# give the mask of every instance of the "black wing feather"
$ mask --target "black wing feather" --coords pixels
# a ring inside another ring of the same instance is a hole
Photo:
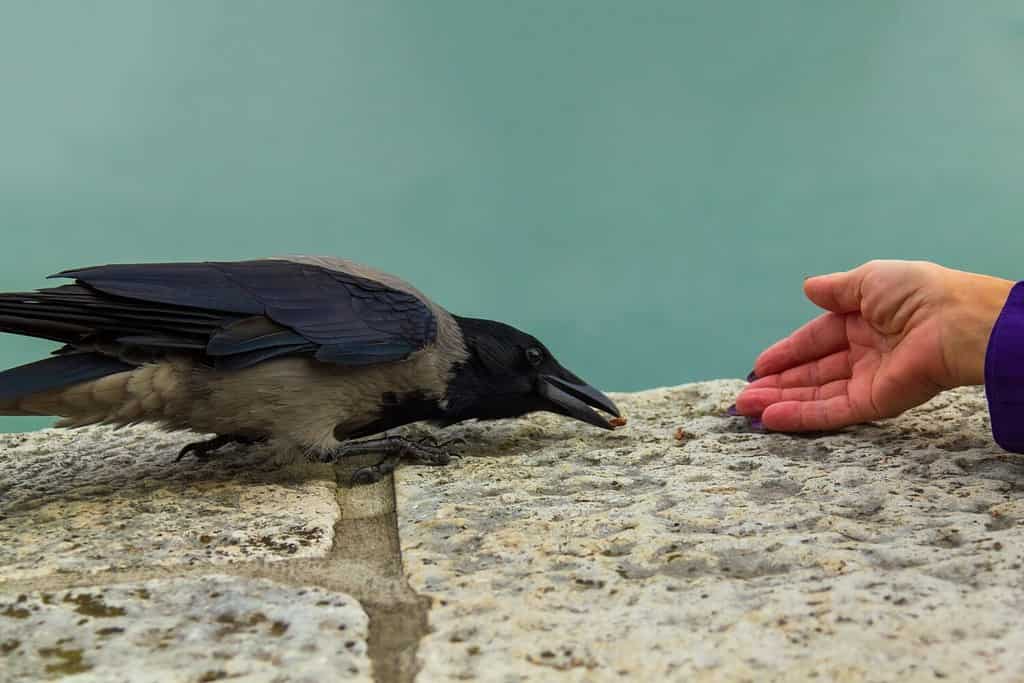
[[[281,348],[312,350],[320,361],[346,365],[362,365],[401,360],[432,342],[436,336],[436,320],[428,305],[413,294],[397,290],[373,280],[313,265],[281,260],[169,264],[113,265],[61,272],[60,276],[74,278],[96,290],[112,296],[208,312],[232,314],[226,324],[236,323],[242,316],[263,316],[298,336],[281,335],[278,342]]]
[[[318,266],[279,260],[249,262],[115,265],[65,271],[58,276],[75,278],[77,283],[29,293],[0,294],[0,331],[29,335],[63,342],[66,346],[49,359],[0,372],[0,401],[94,379],[133,368],[133,363],[172,353],[191,353],[216,368],[241,369],[279,357],[302,355],[341,365],[367,365],[404,359],[435,340],[438,324],[428,304],[415,296],[372,280]],[[118,359],[104,353],[121,354]]]
[[[93,379],[133,368],[136,363],[174,353],[188,353],[219,369],[240,369],[285,356],[312,356],[323,362],[355,366],[401,360],[434,341],[437,322],[428,304],[417,297],[372,280],[316,266],[280,260],[254,262],[117,265],[66,271],[59,276],[76,278],[77,283],[29,293],[0,294],[0,331],[46,338],[67,344],[51,358],[0,373],[0,399],[9,399]]]
[[[226,311],[254,315],[263,313],[262,305],[249,292],[235,284],[219,269],[208,263],[170,263],[164,264],[112,265],[65,271],[50,277],[64,277],[73,278],[109,295],[142,301],[166,304],[208,311]]]
[[[230,324],[219,330],[212,336],[206,348],[208,354],[214,356],[229,356],[263,349],[310,345],[306,339],[294,331],[282,327],[263,316],[252,316]]]
[[[9,400],[36,393],[70,385],[133,369],[133,366],[113,358],[96,353],[71,353],[51,357],[46,359],[0,372],[0,400]]]

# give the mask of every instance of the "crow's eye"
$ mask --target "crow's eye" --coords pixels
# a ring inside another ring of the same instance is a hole
[[[526,349],[525,353],[527,361],[531,366],[538,366],[544,359],[544,353],[538,348],[533,347]]]

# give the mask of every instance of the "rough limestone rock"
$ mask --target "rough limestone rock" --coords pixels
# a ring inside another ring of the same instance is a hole
[[[718,381],[615,397],[630,424],[610,434],[546,414],[520,421],[468,425],[455,431],[468,439],[467,456],[444,468],[401,468],[395,478],[402,554],[412,588],[431,597],[430,632],[420,644],[418,681],[634,680],[725,681],[821,680],[856,681],[1024,681],[1024,458],[1002,452],[991,440],[983,393],[975,389],[950,392],[899,419],[827,435],[796,436],[752,433],[743,419],[724,416],[742,382]]]
[[[248,580],[215,575],[195,578],[156,580],[141,583],[0,595],[0,680],[72,680],[170,683],[236,679],[257,682],[373,681],[366,643],[369,621],[359,604],[350,596],[314,588],[289,588],[264,580]]]
[[[262,681],[371,679],[410,681],[418,660],[418,681],[635,680],[712,681],[1024,681],[1024,457],[1001,452],[991,440],[983,394],[975,389],[948,393],[900,419],[828,435],[753,434],[743,419],[724,416],[742,382],[722,381],[616,396],[630,424],[610,434],[552,415],[461,426],[447,432],[467,439],[463,458],[446,467],[402,467],[395,482],[349,490],[346,468],[290,462],[266,448],[228,450],[209,463],[169,462],[191,435],[101,428],[0,436],[0,680],[155,681],[232,679]],[[430,599],[429,611],[399,580],[402,565],[414,590]],[[367,640],[367,613],[377,626]]]
[[[0,583],[60,573],[201,563],[224,563],[258,559],[270,560],[323,556],[332,545],[334,524],[339,515],[334,470],[329,466],[298,463],[284,467],[266,448],[223,450],[222,455],[202,464],[190,459],[173,462],[180,447],[197,438],[194,434],[167,434],[145,426],[116,430],[102,426],[77,430],[48,430],[25,434],[0,434]]]

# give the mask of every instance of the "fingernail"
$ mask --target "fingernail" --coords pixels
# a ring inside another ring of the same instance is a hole
[[[747,375],[746,380],[748,382],[752,382],[758,379],[757,373],[753,370]]]
[[[735,404],[733,404],[728,407],[726,411],[727,415],[734,417],[739,416],[737,408]]]
[[[767,432],[761,419],[757,418],[748,418],[749,426],[752,431],[761,432]]]

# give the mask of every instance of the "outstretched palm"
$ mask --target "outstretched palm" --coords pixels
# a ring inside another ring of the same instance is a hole
[[[874,262],[850,272],[809,279],[804,286],[809,299],[829,311],[761,353],[754,370],[758,378],[737,397],[737,409],[742,415],[759,416],[767,428],[782,431],[826,430],[895,415],[924,402],[941,391],[965,382],[953,358],[961,347],[956,340],[958,313],[942,271],[954,273],[930,264],[899,262]]]

